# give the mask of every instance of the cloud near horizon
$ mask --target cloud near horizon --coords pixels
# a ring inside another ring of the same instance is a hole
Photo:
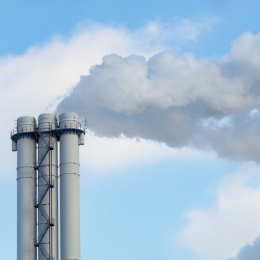
[[[72,110],[84,117],[87,116],[90,128],[99,136],[116,137],[122,134],[128,137],[138,137],[164,143],[171,147],[191,147],[204,150],[214,150],[221,156],[236,159],[260,161],[259,149],[256,141],[259,137],[260,115],[258,110],[260,105],[260,77],[259,73],[260,65],[260,34],[254,34],[246,32],[233,42],[230,52],[217,61],[206,58],[197,59],[191,52],[178,56],[170,51],[164,51],[154,55],[148,60],[141,56],[133,55],[125,57],[114,54],[103,57],[102,63],[91,68],[88,75],[82,76],[80,81],[74,88],[71,94],[63,99],[57,107],[57,112]]]
[[[209,206],[206,207],[193,209],[185,214],[185,218],[187,222],[180,232],[175,234],[176,241],[180,241],[194,250],[198,255],[200,259],[229,260],[255,260],[259,259],[260,246],[259,239],[259,235],[260,225],[259,221],[260,213],[258,207],[260,200],[260,189],[259,166],[247,163],[239,169],[223,178],[216,187],[216,191],[212,191],[212,186],[210,195],[215,194],[215,202]]]

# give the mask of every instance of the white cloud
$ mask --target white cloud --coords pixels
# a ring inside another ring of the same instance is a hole
[[[216,24],[220,21],[220,17],[210,17],[204,16],[204,17],[180,19],[181,18],[175,18],[173,22],[162,22],[159,18],[152,21],[148,23],[144,26],[139,29],[135,32],[134,36],[141,44],[144,48],[149,48],[157,46],[164,47],[164,49],[169,49],[169,42],[172,44],[170,49],[179,50],[183,44],[184,45],[190,43],[194,44],[202,35],[211,31]],[[158,48],[158,52],[163,49]],[[140,53],[134,53],[137,54],[142,54]]]
[[[212,207],[205,209],[194,209],[186,214],[187,224],[177,236],[179,240],[197,252],[201,259],[211,259],[224,260],[230,257],[234,257],[241,248],[246,244],[254,241],[260,232],[260,212],[258,207],[260,204],[260,184],[259,167],[250,164],[244,167],[239,171],[223,179],[220,184],[216,194],[216,202]]]
[[[213,26],[221,20],[219,17],[208,17],[206,16],[196,20],[186,19],[176,20],[176,25],[173,31],[172,30],[172,34],[182,42],[196,42],[203,33],[208,32],[212,30]]]

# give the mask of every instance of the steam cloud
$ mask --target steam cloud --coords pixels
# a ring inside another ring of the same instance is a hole
[[[260,99],[260,34],[254,35],[248,31],[233,42],[230,52],[217,61],[207,58],[198,59],[192,54],[185,54],[180,57],[169,51],[165,51],[151,57],[148,61],[143,57],[134,55],[124,58],[114,54],[104,57],[102,64],[92,67],[87,76],[82,76],[80,82],[76,85],[71,94],[63,99],[57,108],[57,112],[66,111],[74,111],[87,118],[91,129],[99,136],[117,136],[123,134],[129,137],[138,137],[163,142],[172,147],[192,146],[201,149],[213,149],[221,156],[237,159],[260,161],[260,151],[258,143],[260,124],[260,115],[259,111]]]
[[[260,251],[260,237],[259,237],[251,244],[249,244],[243,247],[240,251],[235,258],[229,259],[227,260],[257,260],[259,259]]]

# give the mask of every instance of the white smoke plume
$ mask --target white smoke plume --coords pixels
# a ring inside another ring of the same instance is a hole
[[[98,136],[119,136],[123,134],[128,137],[139,137],[166,143],[169,147],[177,147],[190,146],[200,149],[213,149],[221,156],[237,159],[260,161],[260,150],[258,145],[260,121],[260,114],[258,110],[260,105],[260,35],[246,32],[233,42],[230,52],[217,61],[207,58],[197,58],[192,54],[188,53],[177,57],[173,52],[167,51],[161,52],[147,60],[141,56],[132,55],[128,57],[122,57],[115,54],[104,57],[102,64],[93,66],[88,75],[83,76],[70,95],[63,99],[57,108],[57,112],[72,110],[88,118],[89,126]]]
[[[239,252],[235,258],[227,259],[230,260],[258,260],[260,255],[260,235],[252,244],[248,244],[243,247]]]

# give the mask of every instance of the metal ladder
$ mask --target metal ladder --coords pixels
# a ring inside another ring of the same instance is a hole
[[[51,178],[52,174],[52,165],[50,165],[50,160],[48,165],[49,169],[49,176],[41,167],[42,163],[48,154],[53,150],[54,150],[53,143],[50,135],[46,137],[43,133],[37,131],[38,136],[42,139],[45,146],[42,149],[41,154],[38,155],[38,160],[35,165],[35,168],[38,172],[38,181],[41,176],[45,183],[44,187],[39,194],[39,183],[37,183],[37,192],[38,196],[36,198],[34,202],[34,206],[38,211],[38,217],[40,212],[42,216],[43,216],[46,222],[41,224],[45,225],[39,231],[39,223],[37,223],[38,235],[34,241],[34,246],[39,248],[39,249],[46,260],[55,260],[55,258],[48,253],[44,246],[45,243],[42,243],[42,241],[47,232],[51,227],[55,225],[55,221],[53,217],[49,216],[49,215],[44,208],[45,205],[43,201],[47,194],[50,189],[54,188],[54,180]],[[50,198],[48,202],[49,206],[49,210],[51,208],[52,198]],[[49,240],[49,245],[51,242]]]

